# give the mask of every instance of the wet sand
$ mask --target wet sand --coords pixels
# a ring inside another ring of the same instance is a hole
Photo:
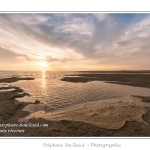
[[[0,79],[0,83],[9,83],[16,82],[20,80],[34,80],[34,78],[28,78],[30,77],[24,78],[15,77],[11,77],[9,78],[4,78]]]
[[[150,73],[148,72],[138,72],[138,73],[131,71],[133,72],[125,72],[125,73],[121,71],[115,72],[86,72],[86,74],[70,75],[63,78],[62,81],[73,82],[82,82],[99,81],[104,81],[109,83],[118,84],[129,85],[141,87],[145,87],[150,88]],[[146,73],[148,74],[143,74]]]
[[[48,124],[48,127],[28,127],[24,128],[20,127],[14,128],[6,128],[11,129],[18,130],[25,129],[25,133],[7,133],[9,132],[4,133],[0,132],[0,136],[29,136],[27,137],[34,136],[45,136],[50,137],[57,136],[55,137],[62,136],[70,136],[74,137],[76,136],[81,137],[92,136],[125,136],[129,137],[136,136],[150,136],[150,125],[149,127],[150,119],[150,106],[149,100],[150,102],[150,97],[132,96],[125,99],[121,99],[109,101],[105,103],[100,102],[88,103],[63,110],[52,113],[48,113],[42,112],[39,114],[30,114],[26,111],[21,110],[26,107],[29,103],[21,102],[16,100],[15,98],[24,96],[29,94],[23,92],[23,90],[18,87],[4,87],[3,89],[8,89],[13,88],[16,90],[10,91],[0,92],[0,123],[3,124],[10,123],[14,124],[19,123],[19,118],[27,118],[26,122],[21,123],[33,123]],[[0,131],[4,129],[4,127],[0,127]],[[7,81],[4,78],[2,82]],[[8,82],[12,82],[10,78]]]

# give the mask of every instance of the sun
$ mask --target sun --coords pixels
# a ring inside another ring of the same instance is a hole
[[[38,62],[39,66],[43,67],[47,67],[48,63],[47,65],[47,62],[43,61],[39,61],[41,62]]]

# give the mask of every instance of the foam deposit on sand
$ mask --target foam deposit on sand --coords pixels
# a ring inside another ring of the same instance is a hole
[[[150,104],[144,103],[142,102],[140,98],[137,98],[132,96],[128,96],[118,99],[112,99],[97,101],[85,103],[67,108],[64,110],[60,110],[52,112],[47,113],[43,111],[40,111],[33,113],[26,117],[26,119],[37,118],[43,118],[47,120],[51,120],[56,121],[62,120],[81,121],[87,123],[89,123],[98,127],[106,129],[118,129],[124,126],[127,120],[128,121],[137,121],[144,124],[148,124],[142,119],[142,115],[146,113],[147,109],[144,107],[149,105],[150,105]]]

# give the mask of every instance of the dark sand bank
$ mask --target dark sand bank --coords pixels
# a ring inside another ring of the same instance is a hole
[[[62,119],[56,121],[42,118],[32,118],[27,121],[29,122],[21,122],[22,124],[27,123],[38,124],[48,124],[48,127],[25,127],[27,128],[19,127],[7,127],[9,128],[0,127],[0,136],[24,136],[28,137],[33,136],[45,136],[50,137],[57,136],[55,137],[62,136],[70,136],[72,137],[77,136],[81,137],[92,136],[107,136],[105,137],[114,136],[146,136],[150,136],[150,127],[148,123],[150,123],[150,107],[144,101],[149,101],[150,97],[139,97],[143,99],[143,102],[139,100],[140,101],[136,103],[136,107],[146,111],[139,117],[143,119],[143,121],[142,122],[133,120],[127,121],[126,121],[124,125],[117,129],[110,129],[97,127],[96,125],[92,125],[92,124],[81,121],[68,120]],[[14,124],[20,124],[19,119],[22,118],[29,116],[29,112],[23,111],[21,110],[25,107],[30,103],[21,102],[14,99],[20,97],[22,97],[29,94],[23,92],[23,90],[17,87],[3,87],[0,89],[8,89],[13,88],[16,90],[10,91],[0,92],[0,124],[9,124],[7,123]],[[21,133],[17,132],[18,133],[8,132],[3,132],[1,131],[6,129],[7,130],[25,130],[25,131]],[[130,106],[128,102],[126,106],[125,102],[122,106],[122,107],[126,107],[127,111],[132,106]],[[104,109],[107,111],[111,110],[110,109],[110,107],[106,107]],[[119,111],[121,113],[117,115],[123,114],[123,112]],[[112,107],[113,110],[116,107]],[[109,113],[111,117],[111,112],[109,112]],[[107,119],[109,124],[109,119],[105,118]],[[115,104],[119,105],[118,103]],[[102,115],[104,114],[99,114]]]
[[[28,115],[24,112],[22,112],[22,109],[28,104],[26,103],[19,102],[14,98],[22,97],[29,94],[25,93],[23,93],[19,94],[19,93],[24,91],[22,90],[21,89],[17,87],[12,87],[16,89],[13,91],[0,92],[0,115],[1,123],[7,121],[8,119],[11,123],[14,119],[15,122],[17,117],[18,118],[20,116],[25,116],[22,114]],[[10,89],[9,87],[7,88],[5,86],[5,89]]]
[[[4,78],[0,79],[0,83],[9,83],[16,82],[20,80],[34,80],[34,78],[28,78],[30,77],[24,78],[13,77],[9,78]]]
[[[87,72],[86,74],[70,75],[63,78],[62,81],[75,82],[81,82],[98,81],[105,81],[109,83],[121,84],[128,85],[143,87],[147,87],[150,88],[150,74],[143,74],[139,72],[138,73],[134,72],[127,74],[123,74],[123,72],[106,72],[106,74],[102,72],[102,74],[101,75],[99,71],[99,73],[95,73],[91,72],[92,73]],[[146,71],[145,73],[147,73]]]
[[[126,73],[131,73],[129,74],[133,73],[137,73],[135,74],[140,73],[140,74],[143,73],[150,73],[150,70],[119,70],[121,71],[117,70],[119,71],[78,71],[78,73],[117,73],[115,74],[121,73],[125,74]]]

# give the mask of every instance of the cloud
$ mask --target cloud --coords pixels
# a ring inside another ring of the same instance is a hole
[[[49,57],[46,57],[45,61],[48,62],[62,63],[68,62],[73,60],[66,58],[64,58],[60,59],[51,57],[52,56],[47,56]]]
[[[94,16],[96,20],[101,21],[107,19],[107,17],[108,15],[104,13],[97,13],[92,15]]]
[[[63,24],[58,26],[57,26],[56,30],[59,32],[65,33],[69,33],[75,35],[73,34],[84,35],[93,37],[92,36],[93,32],[95,28],[93,23],[86,19],[74,17],[74,18],[69,19],[71,20],[65,20]]]
[[[0,46],[0,62],[6,62],[11,63],[12,62],[16,63],[14,62],[20,62],[18,61],[25,60],[32,61],[34,60],[30,58],[26,55],[24,55],[13,52],[10,50],[3,48]]]
[[[133,56],[134,54],[139,60],[139,58],[144,57],[146,59],[148,59],[150,52],[150,45],[149,41],[150,37],[150,17],[149,17],[133,25],[129,28],[127,30],[122,37],[121,36],[117,43],[120,48],[122,51],[126,51],[124,50],[128,51],[126,52]]]
[[[49,62],[61,63],[65,63],[78,60],[79,65],[85,58],[88,63],[92,61],[101,65],[116,65],[121,64],[127,66],[137,63],[140,66],[139,58],[142,61],[141,68],[143,64],[147,66],[150,65],[148,61],[150,54],[150,46],[149,42],[150,36],[150,16],[147,14],[108,14],[100,13],[90,14],[84,13],[80,14],[60,13],[57,14],[0,14],[0,45],[4,47],[0,49],[1,57],[6,60],[10,58],[16,60],[21,59],[25,59],[30,61],[35,60],[41,59],[45,59]]]
[[[75,28],[79,28],[81,23],[83,27],[80,29],[84,30],[80,33],[81,30],[78,31],[79,35],[74,35],[74,33],[73,33],[70,35],[70,33],[66,35],[59,33],[57,25],[56,24],[56,29],[54,28],[56,23],[55,24],[55,20],[52,22],[54,22],[53,27],[49,26],[49,22],[46,23],[48,24],[40,24],[36,25],[30,24],[28,23],[31,17],[32,16],[28,17],[26,16],[24,21],[23,22],[20,18],[21,15],[8,15],[4,14],[6,15],[0,15],[1,22],[0,25],[5,27],[2,30],[7,37],[8,38],[7,34],[11,33],[11,35],[9,35],[10,38],[14,36],[18,38],[24,39],[28,41],[34,40],[35,41],[42,44],[50,47],[61,48],[61,49],[70,48],[78,52],[83,53],[85,53],[81,51],[82,48],[84,52],[83,46],[84,47],[86,47],[87,43],[90,39],[89,38],[85,36],[81,37],[79,36],[83,33],[85,34],[87,33],[89,37],[90,32],[90,28],[92,31],[93,29],[87,26],[88,24],[84,22],[80,18],[78,19],[75,17],[76,18],[74,22],[79,22],[79,24],[75,27],[75,23],[74,25]],[[62,28],[66,25],[65,22],[67,21],[63,20],[64,24],[63,23]],[[70,26],[70,31],[74,32],[72,31],[74,30],[72,28],[73,26]],[[77,30],[73,31],[76,32]],[[25,23],[26,21],[27,23],[27,24]]]

